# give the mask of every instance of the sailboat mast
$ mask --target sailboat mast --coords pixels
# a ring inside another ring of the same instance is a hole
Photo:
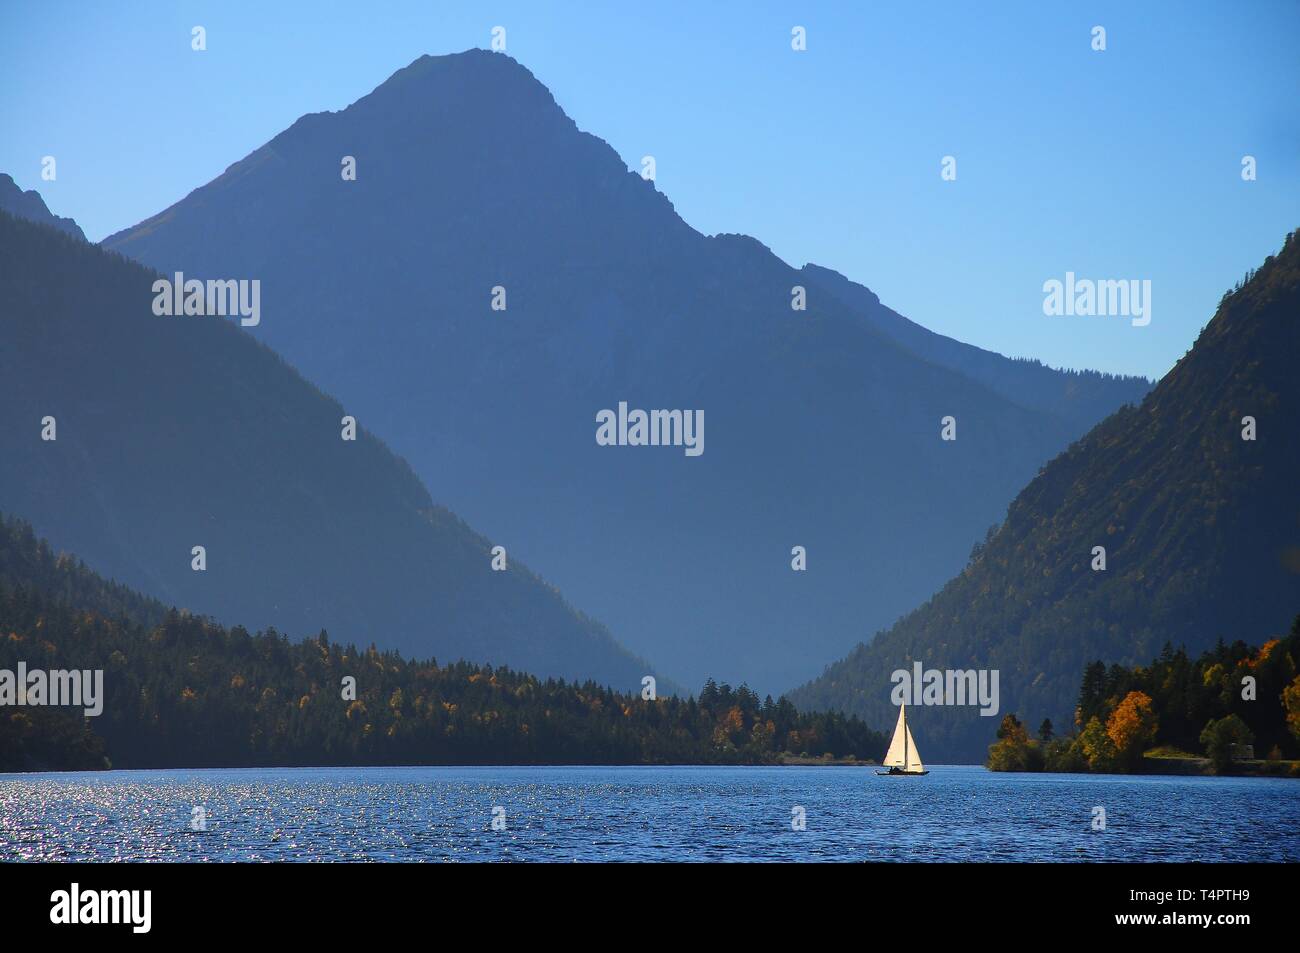
[[[904,737],[904,747],[903,770],[907,770],[910,758],[908,742],[910,735],[907,728],[906,721],[905,705],[900,706],[902,717],[902,725]]]

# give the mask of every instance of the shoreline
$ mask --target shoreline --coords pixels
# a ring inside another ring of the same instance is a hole
[[[1212,762],[1209,758],[1191,756],[1171,757],[1155,757],[1144,756],[1142,770],[1122,772],[1085,771],[1081,772],[1040,770],[1034,771],[998,771],[985,767],[990,773],[1013,774],[1073,775],[1093,777],[1158,777],[1162,776],[1181,777],[1262,778],[1274,778],[1300,780],[1300,760],[1287,759],[1272,761],[1265,759],[1257,759],[1234,762],[1231,770],[1219,773],[1212,770]]]
[[[879,767],[879,763],[871,760],[806,758],[794,757],[777,761],[736,763],[720,762],[487,762],[360,764],[197,765],[146,766],[70,769],[46,769],[0,770],[0,778],[50,774],[95,776],[118,772],[174,771],[349,770],[439,768],[474,769],[571,768],[768,768],[793,767]],[[961,767],[982,767],[975,763]]]

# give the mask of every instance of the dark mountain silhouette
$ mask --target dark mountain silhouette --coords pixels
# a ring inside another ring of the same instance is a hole
[[[612,623],[622,639],[692,684],[710,674],[776,691],[812,676],[866,627],[884,625],[935,592],[1038,467],[1107,411],[1140,393],[1146,382],[1094,380],[1072,395],[1071,376],[1048,372],[1039,386],[1026,373],[1015,400],[976,377],[914,352],[832,290],[782,261],[752,237],[699,234],[604,142],[578,130],[533,75],[505,55],[472,52],[418,60],[342,112],[309,115],[176,205],[105,242],[107,246],[166,271],[263,279],[263,322],[253,332],[331,392],[408,459],[441,499],[545,572],[579,605]],[[596,446],[596,414],[621,402],[640,409],[702,409],[706,420],[704,454],[688,459],[680,448]],[[958,416],[958,441],[940,442],[940,419]],[[808,571],[791,571],[791,548],[807,547]],[[791,309],[794,286],[808,291],[806,312]],[[340,176],[344,155],[356,157],[356,181]],[[506,289],[506,311],[490,309],[494,287]]]
[[[881,725],[890,712],[891,673],[921,660],[926,668],[999,669],[1002,712],[1015,712],[1033,726],[1046,716],[1059,726],[1070,726],[1081,673],[1094,658],[1123,665],[1146,664],[1168,641],[1196,653],[1222,640],[1255,643],[1283,633],[1300,605],[1300,445],[1300,390],[1295,365],[1300,346],[1300,234],[1291,234],[1283,250],[1224,300],[1192,349],[1138,407],[1123,407],[1048,465],[1011,504],[1005,521],[960,574],[931,600],[790,696],[797,705],[843,709]],[[995,718],[982,718],[972,709],[918,708],[909,715],[928,760],[982,759],[997,727]],[[1242,440],[1245,416],[1255,417],[1257,440]],[[1104,546],[1106,571],[1092,569],[1094,546]]]
[[[603,627],[580,615],[515,558],[504,573],[490,569],[489,542],[432,499],[407,465],[364,430],[353,443],[341,440],[343,409],[232,322],[218,317],[158,317],[152,313],[154,273],[105,250],[0,212],[0,500],[6,511],[26,517],[57,549],[75,552],[97,571],[173,604],[233,625],[271,627],[302,637],[326,628],[337,638],[377,643],[449,662],[459,658],[516,665],[543,675],[595,677],[620,688],[638,688],[647,666],[621,648]],[[207,571],[193,571],[191,550],[206,546]],[[54,418],[56,441],[42,439],[46,416]]]
[[[39,192],[35,190],[22,190],[8,174],[0,173],[0,210],[22,219],[53,227],[85,242],[87,238],[77,223],[71,218],[55,216],[48,208]]]

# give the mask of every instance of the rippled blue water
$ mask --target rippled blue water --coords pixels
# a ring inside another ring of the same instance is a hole
[[[77,774],[0,775],[0,858],[7,860],[492,860],[855,861],[1300,860],[1300,781],[1281,779],[1139,777],[992,774],[978,767],[937,767],[921,778],[878,778],[871,769],[840,767],[399,768],[135,771]],[[194,806],[206,811],[208,831],[191,830]],[[1095,805],[1106,808],[1106,830],[1091,829]],[[791,829],[793,807],[806,811],[806,831]],[[492,831],[493,807],[504,808],[506,830]]]

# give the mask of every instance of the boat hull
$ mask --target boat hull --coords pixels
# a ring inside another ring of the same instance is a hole
[[[927,769],[919,772],[895,771],[877,771],[876,776],[921,776],[926,775],[930,772]]]

